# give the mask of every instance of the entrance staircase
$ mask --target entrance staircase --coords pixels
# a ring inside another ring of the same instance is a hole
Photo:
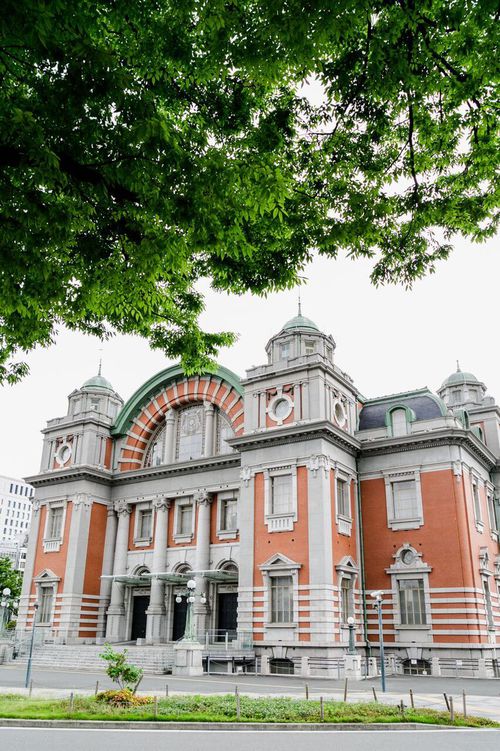
[[[104,646],[88,645],[63,645],[45,644],[34,648],[32,665],[41,668],[62,669],[104,672],[107,664],[100,656],[104,650]],[[148,674],[163,674],[171,672],[174,660],[173,643],[168,643],[160,646],[140,647],[133,645],[112,645],[116,651],[122,651],[126,647],[128,661]],[[27,660],[27,654],[23,651],[14,662],[26,664]]]

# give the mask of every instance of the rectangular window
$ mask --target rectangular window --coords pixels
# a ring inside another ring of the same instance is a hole
[[[40,597],[40,606],[38,612],[38,616],[37,621],[40,623],[50,623],[52,614],[53,591],[52,587],[42,587]]]
[[[62,524],[63,520],[64,508],[62,507],[54,507],[50,509],[48,529],[48,539],[58,539],[62,537]]]
[[[406,480],[392,483],[393,507],[393,519],[398,520],[415,519],[419,514],[417,505],[416,486],[415,480]]]
[[[498,531],[496,516],[495,513],[495,509],[494,498],[493,494],[489,493],[487,498],[488,504],[488,513],[489,517],[490,529],[493,533]]]
[[[338,514],[347,518],[351,518],[351,507],[349,495],[349,486],[347,482],[338,478],[336,482],[337,490],[337,512]]]
[[[293,620],[293,582],[291,576],[273,576],[271,579],[271,622],[276,623],[291,623]]]
[[[461,401],[461,391],[460,389],[456,389],[451,391],[451,403],[454,404],[459,404]]]
[[[483,584],[483,588],[485,601],[485,605],[487,620],[487,624],[489,629],[495,629],[494,620],[492,606],[490,590],[488,581],[484,579]]]
[[[305,343],[305,354],[308,355],[314,354],[316,351],[316,344],[314,341],[310,340],[306,340]]]
[[[341,581],[341,623],[347,623],[348,618],[353,615],[353,595],[352,580],[351,578],[343,577]]]
[[[221,500],[221,530],[224,531],[237,529],[237,499],[233,498],[229,498]]]
[[[271,493],[271,502],[270,507],[272,515],[286,514],[292,512],[292,475],[278,475],[270,477]]]
[[[423,579],[402,579],[398,581],[399,589],[400,611],[402,625],[426,625],[426,618],[424,594]]]
[[[480,502],[479,489],[477,482],[473,482],[472,487],[473,493],[473,497],[474,513],[476,522],[482,522],[481,506]]]
[[[140,511],[139,510],[139,514],[138,535],[139,539],[146,539],[151,538],[152,534],[152,509],[145,509]]]
[[[184,535],[188,535],[192,534],[193,528],[193,505],[189,503],[190,504],[180,504],[178,507],[178,534]]]
[[[289,342],[284,342],[279,345],[279,358],[282,360],[288,359],[289,355]]]

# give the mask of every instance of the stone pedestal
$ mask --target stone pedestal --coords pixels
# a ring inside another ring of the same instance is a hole
[[[378,670],[376,658],[371,657],[369,658],[368,659],[368,677],[377,677],[378,675]]]
[[[362,677],[361,672],[361,657],[354,655],[345,655],[345,678],[356,680],[361,680]]]
[[[436,655],[431,658],[431,675],[434,676],[441,676],[441,671],[439,659]]]
[[[202,644],[195,642],[181,641],[174,645],[174,660],[173,675],[198,676],[203,674],[202,658],[203,648]]]

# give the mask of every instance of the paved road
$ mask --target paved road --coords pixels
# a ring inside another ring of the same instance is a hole
[[[425,746],[433,751],[498,751],[500,744],[500,731],[495,730],[405,731],[234,731],[105,730],[55,729],[46,730],[38,728],[28,729],[0,729],[0,747],[13,751],[67,751],[68,747],[73,751],[136,751],[145,747],[150,751],[163,751],[172,747],[177,751],[189,751],[202,745],[205,751],[255,751],[257,744],[260,751],[295,751],[368,751],[400,751],[403,746],[406,751],[421,751]]]
[[[247,693],[278,695],[285,694],[303,696],[305,682],[309,685],[310,694],[323,695],[330,693],[343,692],[344,681],[309,678],[307,679],[293,676],[222,675],[206,675],[195,678],[185,678],[168,675],[164,676],[146,675],[141,684],[141,690],[164,692],[167,683],[171,691],[206,694],[210,693],[233,692],[236,684]],[[463,689],[470,695],[500,697],[500,679],[485,680],[461,678],[436,678],[421,676],[407,676],[403,677],[389,677],[387,681],[387,691],[408,697],[410,687],[417,694],[440,694],[447,692],[455,695],[461,694]],[[97,680],[103,689],[111,687],[111,683],[103,671],[51,670],[34,666],[32,675],[34,687],[88,690],[92,690]],[[0,687],[23,687],[27,665],[6,664],[0,666]],[[349,693],[358,691],[371,692],[373,685],[380,693],[380,679],[369,680],[349,683]]]

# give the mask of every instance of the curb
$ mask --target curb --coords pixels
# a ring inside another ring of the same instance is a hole
[[[305,731],[371,731],[406,730],[410,731],[419,730],[470,730],[474,728],[418,723],[377,723],[367,724],[345,723],[262,723],[202,722],[138,721],[134,722],[124,721],[61,720],[36,720],[0,718],[0,727],[12,727],[53,728],[58,729],[69,728],[90,729],[167,730],[238,731]]]

